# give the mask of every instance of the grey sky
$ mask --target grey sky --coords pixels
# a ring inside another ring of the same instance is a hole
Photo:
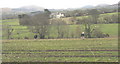
[[[64,8],[64,9],[67,8],[75,8],[82,7],[86,5],[94,5],[95,6],[99,4],[115,4],[119,2],[119,0],[1,0],[0,3],[0,8],[7,7],[12,8],[16,8],[24,6],[33,5],[42,7],[47,8],[61,9]]]

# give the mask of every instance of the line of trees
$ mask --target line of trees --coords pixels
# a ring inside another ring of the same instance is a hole
[[[73,31],[71,26],[67,24],[64,20],[60,19],[50,19],[49,16],[51,12],[47,9],[45,9],[45,11],[43,13],[33,14],[28,15],[28,14],[19,15],[20,25],[28,26],[28,29],[32,32],[37,34],[37,36],[38,34],[40,39],[49,38],[53,38],[53,36],[51,36],[52,32],[54,33],[57,39],[58,38],[71,38],[69,37],[74,38],[80,37],[81,32],[83,31],[85,32],[85,36],[89,38],[94,37],[104,37],[102,36],[97,36],[99,33],[95,34],[98,30],[100,33],[100,35],[103,35],[103,33],[99,30],[92,26],[94,24],[98,24],[98,19],[100,14],[98,10],[95,9],[89,10],[89,14],[90,16],[82,18],[82,20],[76,20],[76,18],[74,17],[70,20],[74,22],[72,23],[75,23],[75,21],[80,21],[81,23],[79,24],[84,25],[84,28],[81,28],[80,25],[73,30],[75,31]],[[53,27],[55,29],[52,31]]]

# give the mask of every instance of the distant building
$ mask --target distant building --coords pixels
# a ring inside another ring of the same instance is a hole
[[[64,13],[60,13],[56,12],[58,13],[51,13],[50,18],[61,18],[65,17],[65,14]]]

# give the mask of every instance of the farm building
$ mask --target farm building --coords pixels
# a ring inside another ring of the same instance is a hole
[[[63,13],[56,12],[58,13],[51,13],[50,17],[53,18],[61,18],[65,17],[65,14]]]

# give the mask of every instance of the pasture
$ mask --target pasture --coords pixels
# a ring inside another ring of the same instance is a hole
[[[118,62],[118,39],[116,38],[95,38],[87,39],[83,40],[79,38],[80,39],[40,39],[32,40],[34,39],[22,40],[3,40],[2,49],[2,61],[5,62]]]
[[[3,29],[5,25],[12,25],[7,28],[11,29],[15,29],[14,30],[10,36],[10,37],[14,39],[4,40],[7,39],[6,34],[7,36],[7,31],[3,30],[2,33],[3,36],[1,37],[3,38],[2,43],[2,61],[5,62],[118,62],[118,37],[117,39],[118,33],[118,25],[117,23],[109,24],[94,24],[91,26],[95,27],[95,26],[99,27],[102,32],[105,33],[109,34],[111,36],[108,38],[87,38],[84,40],[80,39],[79,32],[78,35],[75,31],[79,30],[76,28],[78,27],[80,28],[80,32],[84,31],[84,26],[82,25],[68,25],[69,29],[67,28],[65,29],[65,28],[63,29],[68,31],[70,31],[68,36],[70,38],[58,39],[33,39],[33,37],[35,34],[30,31],[27,27],[28,26],[23,26],[19,25],[19,20],[17,19],[9,19],[7,20],[0,20],[0,25],[3,25]],[[54,26],[50,30],[50,37],[56,38],[57,36],[57,28],[56,30]],[[101,17],[105,15],[109,15],[118,14],[116,13],[110,13],[106,14],[101,14],[100,17]],[[71,38],[70,34],[73,33],[77,36],[75,38]],[[69,21],[66,21],[70,18],[63,18],[65,21],[69,23]],[[29,39],[24,39],[24,37],[29,37]],[[83,16],[81,17],[76,17],[78,18],[82,18]],[[18,39],[19,38],[21,39]]]

